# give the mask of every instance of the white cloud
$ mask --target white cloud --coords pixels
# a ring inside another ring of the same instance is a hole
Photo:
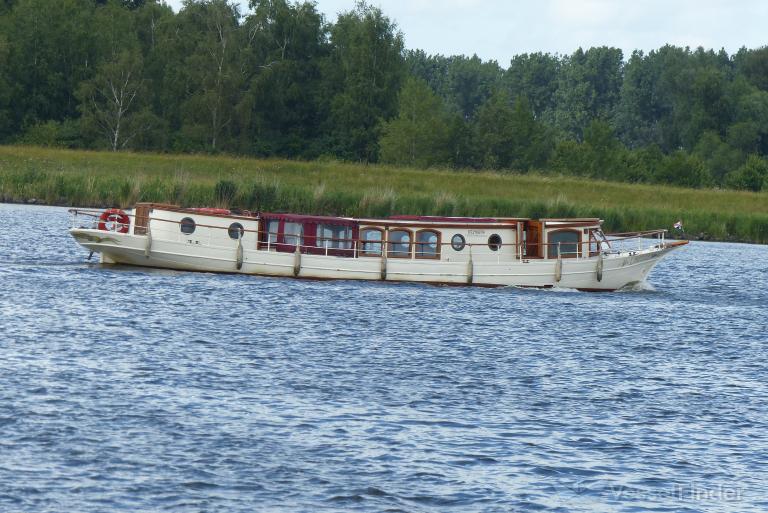
[[[622,48],[626,58],[635,48],[647,51],[659,48],[665,44],[719,49],[723,47],[732,54],[742,46],[753,48],[768,45],[768,33],[764,28],[768,13],[768,3],[764,0],[741,0],[737,2],[726,0],[369,0],[370,4],[380,7],[403,30],[408,48],[420,48],[429,53],[478,55],[485,59],[497,59],[503,66],[517,53],[541,51],[564,54],[571,54],[576,48],[607,45]],[[354,8],[354,0],[317,0],[317,6],[329,21],[334,21],[338,13]],[[181,0],[170,0],[169,4],[177,11],[181,5]],[[240,1],[242,12],[247,12],[247,0]]]
[[[585,26],[599,26],[610,22],[618,17],[619,13],[618,4],[607,0],[584,0],[580,1],[566,0],[552,0],[548,7],[548,16],[555,22],[570,27]]]

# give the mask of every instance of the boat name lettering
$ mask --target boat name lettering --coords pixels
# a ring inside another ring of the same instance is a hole
[[[485,234],[485,230],[481,230],[471,229],[467,231],[470,236],[486,235]]]

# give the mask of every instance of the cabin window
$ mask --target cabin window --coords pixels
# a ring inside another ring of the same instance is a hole
[[[575,230],[559,230],[548,233],[548,253],[551,258],[558,258],[558,246],[560,254],[563,258],[574,258],[578,256],[578,248],[580,240],[580,232]]]
[[[194,233],[196,226],[195,222],[192,218],[186,217],[180,221],[180,228],[181,232],[188,235]]]
[[[338,225],[318,224],[316,234],[317,246],[322,248],[335,249],[352,249],[352,228],[349,226]]]
[[[451,240],[451,244],[452,248],[456,251],[461,251],[465,248],[466,242],[464,236],[460,234],[454,234]]]
[[[438,232],[430,230],[420,230],[416,234],[415,254],[416,258],[423,258],[436,259],[440,257],[440,237]]]
[[[235,222],[230,225],[228,229],[228,234],[230,238],[236,240],[244,236],[244,227],[239,223]]]
[[[391,230],[388,237],[389,243],[388,248],[388,256],[396,258],[410,258],[411,249],[411,232],[407,230]]]
[[[502,239],[500,235],[496,234],[493,234],[489,237],[488,242],[488,247],[493,251],[497,251],[501,248],[502,244]]]
[[[270,244],[275,244],[278,239],[279,226],[280,222],[278,219],[271,219],[266,221],[265,227],[266,231],[265,237],[266,241]]]
[[[363,229],[360,237],[362,241],[362,247],[361,254],[369,256],[380,256],[382,249],[381,243],[383,236],[383,230],[376,228]]]
[[[303,226],[301,223],[289,222],[285,222],[284,225],[283,236],[284,234],[284,244],[291,246],[303,245]]]

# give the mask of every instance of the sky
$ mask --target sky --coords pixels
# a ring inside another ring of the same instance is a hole
[[[476,54],[484,60],[495,60],[506,67],[514,55],[539,51],[568,55],[580,47],[609,46],[622,48],[626,60],[636,48],[647,52],[667,44],[718,49],[724,48],[730,55],[742,47],[755,48],[768,45],[768,0],[520,0],[368,0],[369,4],[379,7],[403,32],[407,49],[423,49],[428,54]],[[330,21],[335,21],[337,13],[352,9],[355,0],[316,0],[318,9]],[[178,11],[182,0],[168,0],[168,4]],[[242,12],[247,12],[247,1],[241,1]]]

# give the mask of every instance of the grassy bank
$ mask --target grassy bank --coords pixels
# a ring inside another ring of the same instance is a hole
[[[223,157],[73,151],[23,146],[0,146],[0,200],[8,202],[36,201],[45,204],[103,207],[108,206],[127,207],[139,201],[169,202],[187,206],[236,206],[249,209],[358,216],[385,216],[393,214],[424,214],[470,216],[568,217],[595,216],[603,218],[608,231],[628,231],[671,226],[678,219],[683,219],[689,237],[768,243],[768,193],[689,189],[595,181],[578,178],[534,175],[511,175],[433,170],[428,171],[348,164],[329,161],[304,162]]]

